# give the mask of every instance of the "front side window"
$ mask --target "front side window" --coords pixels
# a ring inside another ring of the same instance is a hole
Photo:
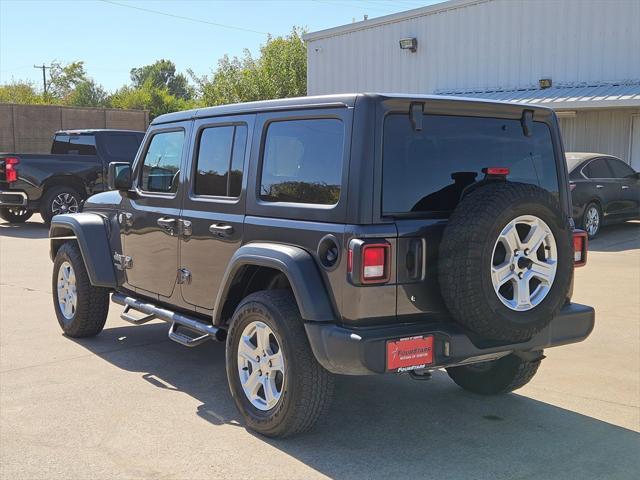
[[[57,134],[54,138],[52,149],[52,154],[85,155],[97,155],[94,135],[89,134],[83,135]]]
[[[547,125],[541,122],[533,122],[531,137],[524,135],[520,121],[494,118],[435,115],[424,115],[422,131],[414,130],[408,114],[392,114],[385,117],[383,143],[383,213],[388,215],[433,213],[439,218],[446,218],[456,206],[464,189],[474,183],[484,179],[483,169],[491,167],[505,167],[509,169],[508,181],[535,184],[555,194],[559,191],[556,164],[551,134]]]
[[[247,125],[211,127],[203,130],[200,136],[194,183],[194,194],[201,195],[231,197],[238,197],[241,193],[244,160],[247,135]]]
[[[152,137],[144,157],[140,179],[140,187],[143,191],[165,193],[174,193],[177,191],[178,181],[184,141],[184,133],[181,129],[180,131],[164,132],[156,134]]]
[[[609,158],[608,162],[611,169],[615,178],[631,178],[635,175],[635,171],[628,165],[620,160]]]
[[[594,179],[599,178],[601,179],[613,177],[605,159],[597,159],[590,162],[583,170],[585,174],[588,178]]]
[[[263,201],[274,202],[289,202],[306,204],[333,205],[339,201],[342,173],[344,142],[344,128],[341,120],[329,118],[280,121],[272,123],[268,126],[264,148],[260,189],[260,197]]]

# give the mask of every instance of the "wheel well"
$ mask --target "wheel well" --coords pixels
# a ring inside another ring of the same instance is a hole
[[[230,289],[223,306],[220,321],[220,325],[227,325],[239,303],[247,296],[252,293],[263,290],[270,290],[281,289],[292,290],[288,277],[282,271],[272,268],[253,265],[245,265],[239,269],[236,273],[232,281]]]
[[[73,176],[57,176],[49,179],[45,181],[43,192],[43,198],[47,191],[54,187],[59,186],[70,186],[80,194],[81,198],[86,199],[86,189],[84,184],[80,178]]]

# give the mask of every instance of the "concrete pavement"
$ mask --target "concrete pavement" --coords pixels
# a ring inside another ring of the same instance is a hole
[[[640,222],[609,228],[591,246],[588,266],[577,271],[574,300],[597,307],[597,325],[591,337],[583,343],[547,350],[547,357],[533,381],[515,394],[486,398],[463,392],[441,372],[428,382],[413,381],[404,376],[338,378],[333,406],[328,417],[309,434],[286,440],[267,440],[244,429],[229,394],[224,369],[224,345],[212,343],[190,350],[168,340],[164,322],[135,327],[120,320],[118,307],[113,304],[104,333],[92,339],[74,340],[62,336],[52,308],[47,232],[37,218],[21,226],[0,223],[0,479],[212,478],[245,479],[335,478],[534,479],[636,478],[640,459]]]

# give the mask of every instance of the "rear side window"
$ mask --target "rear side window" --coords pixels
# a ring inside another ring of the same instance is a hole
[[[110,134],[104,134],[104,144],[106,152],[110,157],[130,162],[134,159],[141,141],[141,136],[130,134],[108,133]]]
[[[338,202],[340,194],[343,159],[344,139],[344,129],[342,121],[338,119],[307,119],[273,122],[268,126],[264,147],[260,191],[260,199],[270,202],[289,202],[306,204],[333,205]]]
[[[237,197],[241,194],[244,159],[247,135],[247,125],[232,126],[209,127],[203,130],[200,136],[196,166],[194,192],[197,195],[232,197]]]
[[[609,168],[605,159],[597,159],[592,161],[587,165],[585,166],[583,171],[588,178],[612,178],[612,174]]]
[[[171,132],[163,132],[155,134],[152,138],[145,154],[140,179],[140,188],[145,191],[151,192],[170,193],[175,193],[177,189],[184,139],[184,131],[173,131]]]
[[[609,158],[608,162],[611,169],[615,178],[630,178],[635,175],[635,171],[631,167],[620,160]]]
[[[533,121],[532,136],[524,136],[520,121],[480,117],[424,115],[422,131],[414,131],[408,114],[392,114],[385,118],[383,144],[383,214],[419,214],[427,211],[438,217],[446,217],[456,206],[464,189],[475,182],[483,180],[482,169],[490,167],[507,167],[510,172],[507,178],[511,181],[534,184],[558,194],[558,180],[551,134],[547,124]]]
[[[80,135],[58,134],[54,137],[51,153],[53,154],[86,155],[97,155],[96,149],[95,138],[93,135]]]

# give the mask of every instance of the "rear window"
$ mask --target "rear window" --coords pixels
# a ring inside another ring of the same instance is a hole
[[[107,154],[116,159],[130,162],[134,159],[142,139],[142,136],[131,134],[108,133],[110,134],[104,134],[104,143]]]
[[[338,119],[306,119],[304,120],[278,121],[270,124],[267,130],[264,149],[260,190],[260,197],[263,201],[274,202],[287,202],[308,204],[333,205],[339,201],[342,170],[344,133],[342,121]]]
[[[53,154],[86,155],[97,155],[96,150],[95,137],[92,135],[81,135],[59,134],[55,134],[51,152]]]
[[[532,135],[528,137],[524,135],[520,121],[481,117],[424,115],[422,131],[414,131],[408,114],[391,114],[385,119],[383,145],[383,213],[388,215],[399,214],[417,214],[428,212],[439,217],[446,217],[456,206],[464,188],[484,178],[483,169],[489,167],[506,167],[510,169],[509,181],[535,184],[553,193],[558,193],[558,181],[551,134],[547,125],[541,122],[533,122]]]

